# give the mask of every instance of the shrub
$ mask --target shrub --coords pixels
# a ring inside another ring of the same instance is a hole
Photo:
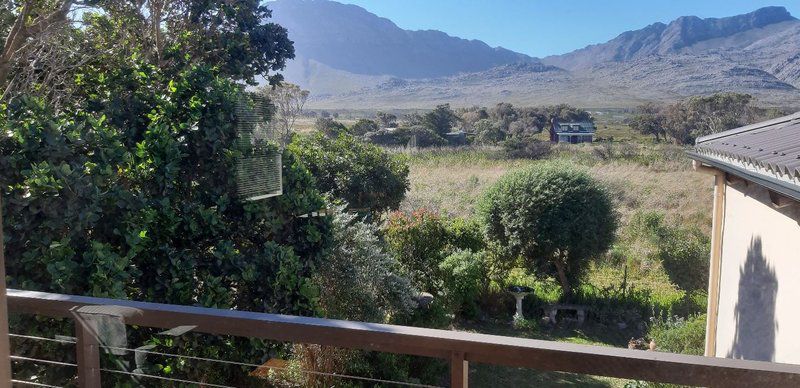
[[[486,248],[486,244],[482,228],[477,219],[471,218],[462,218],[458,217],[452,219],[447,226],[451,241],[449,243],[457,249],[468,250],[475,252],[480,252]]]
[[[475,318],[479,313],[478,303],[488,284],[488,276],[485,259],[484,252],[474,252],[467,250],[458,250],[445,258],[439,266],[443,279],[443,287],[446,300],[452,311],[458,315],[468,318]]]
[[[481,251],[485,246],[482,234],[476,221],[457,218],[446,220],[437,213],[424,209],[420,209],[409,214],[402,212],[394,212],[390,214],[384,227],[384,234],[390,250],[407,270],[415,286],[424,291],[435,292],[440,289],[442,279],[439,269],[439,265],[446,256],[459,249],[466,250]]]
[[[352,208],[377,212],[397,208],[404,197],[409,185],[409,167],[401,155],[391,155],[377,146],[366,143],[350,135],[343,133],[332,139],[318,133],[310,136],[295,136],[289,148],[313,174],[317,181],[318,188],[346,201]]]
[[[363,135],[363,139],[367,142],[377,145],[386,146],[395,146],[404,145],[406,144],[401,144],[394,132],[386,129],[380,129],[380,130],[369,132]]]
[[[350,133],[357,136],[362,136],[369,132],[373,132],[379,129],[378,125],[375,121],[367,119],[360,119],[350,127]]]
[[[346,133],[347,129],[345,125],[329,117],[323,117],[316,119],[314,127],[316,131],[324,134],[329,137],[333,137],[334,138],[338,136],[342,133]]]
[[[503,259],[513,262],[520,258],[540,274],[556,276],[568,297],[573,286],[585,268],[589,259],[605,252],[613,241],[617,223],[616,214],[607,190],[584,171],[565,164],[543,163],[509,173],[487,190],[478,205],[478,214],[482,218],[488,238],[509,251]]]
[[[333,245],[331,253],[314,276],[321,291],[319,303],[326,316],[339,319],[384,322],[387,317],[399,314],[410,314],[416,305],[410,282],[400,274],[400,266],[394,257],[385,252],[384,247],[377,235],[378,230],[375,225],[358,220],[356,214],[344,212],[344,206],[333,206]]]
[[[688,318],[670,317],[663,319],[653,319],[648,332],[648,337],[654,340],[658,350],[676,353],[699,355],[704,355],[705,340],[706,314],[699,314]]]
[[[394,134],[397,144],[406,145],[411,143],[413,138],[415,141],[416,146],[421,148],[432,147],[440,147],[446,145],[447,141],[441,136],[432,130],[423,126],[417,125],[418,126],[402,127],[395,130]]]
[[[501,142],[506,138],[506,133],[498,126],[488,119],[481,119],[474,124],[475,140],[476,144],[493,145]]]
[[[532,137],[519,137],[515,136],[508,139],[503,142],[503,149],[507,157],[511,158],[542,159],[548,156],[551,150],[551,143],[541,141]]]
[[[384,234],[389,247],[408,272],[414,285],[422,291],[434,292],[439,289],[439,264],[445,256],[444,250],[448,245],[448,231],[444,220],[436,213],[424,209],[420,209],[408,215],[401,212],[395,212],[390,215],[384,229]]]

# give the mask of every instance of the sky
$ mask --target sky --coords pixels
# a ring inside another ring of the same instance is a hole
[[[791,14],[800,18],[800,0],[783,0],[779,3],[759,0],[530,0],[336,0],[343,3],[356,4],[379,16],[390,19],[401,28],[414,30],[427,29],[436,29],[462,38],[482,40],[491,46],[499,46],[536,57],[561,54],[592,44],[606,42],[622,32],[641,28],[656,22],[666,23],[680,16],[692,15],[704,18],[730,16],[750,12],[764,6],[778,5],[786,7]]]

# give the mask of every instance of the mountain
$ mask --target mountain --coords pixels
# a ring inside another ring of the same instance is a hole
[[[453,37],[437,30],[413,31],[401,29],[391,21],[377,16],[360,7],[326,0],[278,0],[267,4],[273,12],[274,21],[288,29],[290,39],[294,42],[298,57],[289,65],[295,67],[288,72],[300,75],[313,73],[315,64],[323,64],[331,69],[357,74],[379,76],[383,75],[406,78],[423,78],[447,76],[463,72],[482,71],[495,66],[512,63],[534,61],[529,56],[498,47],[494,48],[479,40],[469,40]]]
[[[625,32],[606,43],[589,46],[564,55],[545,57],[543,62],[571,69],[585,68],[594,64],[611,61],[618,62],[656,55],[676,54],[685,51],[691,51],[693,46],[699,45],[706,49],[715,49],[739,47],[746,43],[752,43],[749,32],[763,30],[768,27],[778,25],[785,27],[798,21],[783,7],[765,7],[750,13],[731,17],[702,19],[695,16],[683,16],[667,24],[655,23],[639,30]],[[760,37],[773,31],[769,30],[766,34],[755,34]]]
[[[295,43],[297,57],[285,70],[286,79],[312,91],[310,106],[317,108],[424,108],[447,102],[456,106],[489,105],[502,101],[528,105],[567,103],[587,107],[628,107],[647,101],[671,101],[693,95],[730,91],[753,94],[762,104],[786,107],[800,107],[800,22],[783,7],[765,7],[746,14],[722,18],[681,17],[669,23],[655,23],[638,30],[624,32],[608,42],[589,46],[566,54],[538,59],[500,48],[493,48],[480,41],[459,39],[437,31],[408,31],[359,7],[325,0],[279,0],[269,4],[278,23],[288,28],[290,37]]]

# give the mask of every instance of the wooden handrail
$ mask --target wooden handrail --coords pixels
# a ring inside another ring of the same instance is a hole
[[[262,339],[442,358],[450,361],[457,369],[451,372],[451,376],[464,375],[467,362],[472,362],[530,368],[542,371],[557,371],[688,385],[733,387],[738,386],[800,386],[800,365],[716,358],[508,337],[473,333],[379,324],[206,308],[24,291],[9,289],[8,294],[8,305],[11,312],[57,317],[73,318],[88,306],[113,306],[126,324],[168,329],[180,326],[193,326],[193,332],[258,338]],[[466,386],[464,381],[453,386]]]

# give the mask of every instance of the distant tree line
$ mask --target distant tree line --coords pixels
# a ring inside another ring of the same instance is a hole
[[[541,136],[536,136],[549,127],[552,120],[556,119],[562,122],[593,121],[592,116],[587,111],[564,104],[538,107],[516,107],[509,103],[500,103],[492,107],[473,107],[453,109],[449,104],[438,105],[432,110],[423,114],[417,113],[408,114],[400,118],[391,113],[377,112],[374,118],[363,118],[348,127],[327,115],[318,116],[314,129],[331,137],[335,137],[344,132],[361,138],[371,143],[384,146],[437,147],[441,146],[470,144],[479,145],[500,145],[513,157],[543,157],[549,148],[549,143],[540,141]]]
[[[663,140],[671,140],[678,144],[693,144],[698,137],[715,133],[760,121],[781,116],[783,114],[780,110],[772,108],[763,108],[756,106],[754,98],[750,94],[730,93],[719,93],[708,96],[695,96],[666,105],[660,105],[653,103],[648,103],[638,106],[634,115],[629,121],[631,128],[643,134],[653,136],[656,142]]]

